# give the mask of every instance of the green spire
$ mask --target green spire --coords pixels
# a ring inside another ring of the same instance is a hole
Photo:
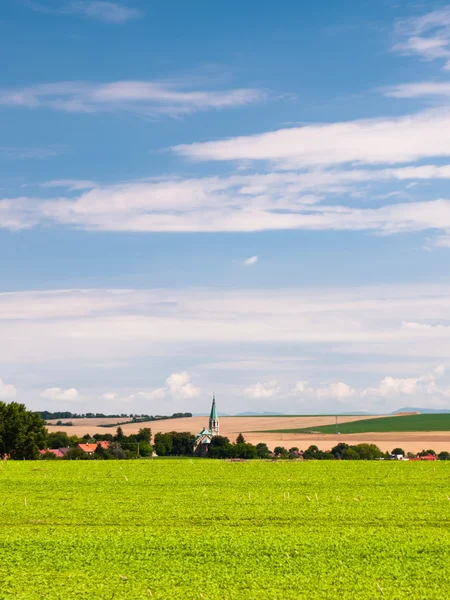
[[[215,421],[217,421],[216,409],[215,396],[214,394],[212,404],[210,416],[210,422]]]

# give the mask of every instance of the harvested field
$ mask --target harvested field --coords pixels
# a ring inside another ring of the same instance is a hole
[[[334,424],[335,416],[320,416],[286,416],[248,417],[220,417],[220,431],[222,435],[232,438],[243,432],[256,432],[260,430],[287,429],[300,429]],[[208,417],[204,416],[187,418],[158,420],[144,423],[127,423],[122,426],[123,431],[128,435],[135,433],[142,427],[150,427],[153,433],[175,431],[189,431],[196,434],[208,424]],[[70,435],[76,435],[81,436],[87,433],[91,434],[98,433],[114,433],[114,428],[99,427],[104,424],[117,422],[121,419],[69,419],[74,425],[69,427],[52,425],[48,427],[49,431],[65,431]],[[343,416],[338,419],[343,422],[349,422],[366,419],[367,416]]]

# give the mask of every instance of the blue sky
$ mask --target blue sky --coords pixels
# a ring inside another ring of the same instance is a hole
[[[0,319],[0,398],[20,400],[33,408],[158,413],[207,410],[214,390],[222,412],[277,410],[292,413],[363,410],[381,412],[410,405],[449,408],[450,378],[447,373],[450,344],[449,262],[450,252],[450,4],[397,1],[303,3],[174,1],[4,0],[0,9]]]

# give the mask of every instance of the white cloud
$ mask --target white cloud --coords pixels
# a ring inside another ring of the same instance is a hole
[[[332,383],[322,386],[315,387],[307,381],[298,381],[293,391],[293,395],[299,395],[319,400],[326,399],[330,399],[344,402],[358,394],[355,389],[349,385],[343,382],[338,382]]]
[[[100,20],[109,23],[121,23],[138,18],[142,14],[139,10],[114,2],[95,0],[85,0],[83,1],[74,1],[70,3],[70,8],[74,13],[78,13],[92,19]]]
[[[187,81],[161,81],[124,80],[107,83],[95,83],[72,81],[38,84],[22,88],[0,89],[0,105],[33,109],[40,108],[48,108],[62,111],[92,113],[123,110],[135,112],[143,116],[169,115],[173,116],[205,110],[229,108],[240,106],[259,101],[264,98],[264,92],[254,89],[236,89],[215,91],[211,90],[192,90]]]
[[[64,15],[77,15],[107,23],[118,24],[140,17],[143,14],[138,10],[121,3],[102,0],[28,0],[27,5],[35,11],[49,14]]]
[[[63,225],[92,230],[186,232],[289,230],[287,229],[372,231],[388,234],[436,229],[442,237],[450,233],[450,199],[399,203],[391,193],[386,197],[388,203],[381,207],[349,206],[333,202],[328,205],[310,191],[329,196],[356,193],[365,182],[377,182],[446,179],[450,178],[450,165],[422,165],[377,170],[363,169],[270,173],[266,175],[236,175],[228,177],[209,177],[194,179],[157,179],[129,182],[79,191],[72,197],[41,199],[33,197],[3,198],[0,202],[0,227],[11,229],[29,228],[38,225]],[[64,183],[74,190],[90,186],[93,182],[62,181],[50,182],[51,188]]]
[[[288,169],[311,167],[322,167],[349,163],[372,164],[391,164],[415,161],[431,157],[450,156],[450,148],[448,141],[450,134],[450,113],[446,111],[426,111],[415,114],[397,117],[360,120],[327,124],[315,124],[252,135],[207,142],[179,145],[172,148],[175,153],[197,161],[269,161],[279,168]]]
[[[40,395],[41,398],[48,399],[54,401],[67,401],[76,400],[79,395],[78,390],[74,388],[66,389],[55,387],[53,388],[49,388],[43,391]]]
[[[167,378],[167,386],[170,393],[174,399],[178,400],[196,398],[200,393],[200,389],[192,384],[190,374],[187,372],[182,372],[180,373],[174,373]]]
[[[59,180],[52,180],[44,182],[39,185],[44,188],[63,188],[69,191],[76,191],[96,188],[98,186],[95,182],[87,180],[63,179]]]
[[[256,256],[252,256],[244,260],[243,263],[246,266],[251,266],[255,265],[258,261],[258,256],[254,255]]]
[[[277,395],[280,391],[277,380],[273,380],[268,382],[264,383],[259,382],[246,388],[244,393],[247,397],[255,399],[259,399],[270,398]]]
[[[394,47],[395,50],[405,55],[414,55],[424,60],[429,61],[440,59],[444,60],[444,68],[448,68],[450,56],[450,8],[447,7],[442,9],[433,11],[420,16],[400,21],[397,24],[397,30],[398,42]]]
[[[128,402],[137,400],[142,399],[148,401],[161,400],[167,397],[167,388],[157,388],[149,391],[140,391],[127,396],[125,400]]]
[[[102,394],[101,398],[109,401],[112,401],[116,399],[118,396],[118,394],[114,392],[109,392]]]
[[[385,89],[385,95],[392,97],[401,98],[437,97],[442,97],[446,98],[450,96],[450,82],[425,82],[408,83],[390,87]]]
[[[0,378],[0,401],[2,401],[14,398],[17,396],[17,388],[13,385],[4,383]]]

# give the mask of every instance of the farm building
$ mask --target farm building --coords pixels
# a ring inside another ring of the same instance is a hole
[[[55,456],[59,458],[63,458],[67,452],[69,452],[71,448],[59,448],[57,449],[49,449],[41,450],[39,451],[41,455],[48,453],[54,454]]]
[[[98,446],[102,447],[104,449],[108,449],[110,445],[110,441],[101,441],[94,443],[78,444],[78,448],[84,451],[86,454],[91,455],[94,453]]]

